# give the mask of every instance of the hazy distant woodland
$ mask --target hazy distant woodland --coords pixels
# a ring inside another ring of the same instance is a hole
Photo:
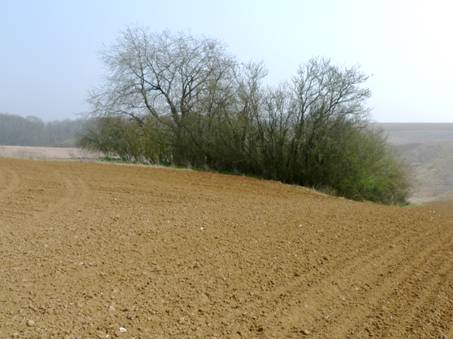
[[[45,122],[36,117],[23,117],[16,115],[0,113],[0,145],[25,146],[39,146],[62,147],[73,147],[77,145],[78,134],[81,132],[83,125],[86,121],[83,119],[69,120]]]

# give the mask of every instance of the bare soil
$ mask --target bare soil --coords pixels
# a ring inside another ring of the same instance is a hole
[[[0,338],[97,338],[118,337],[131,338],[172,338],[177,337],[226,338],[346,338],[386,337],[391,338],[453,338],[453,205],[448,202],[409,208],[390,207],[330,197],[302,188],[244,177],[183,170],[87,163],[0,159]]]

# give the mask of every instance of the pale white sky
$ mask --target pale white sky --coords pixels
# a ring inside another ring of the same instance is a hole
[[[199,0],[186,1],[182,0],[89,0],[69,1],[47,0],[34,1],[20,0],[1,0],[0,5],[0,112],[39,116],[45,120],[71,118],[90,109],[85,101],[89,90],[100,84],[103,74],[103,67],[98,53],[113,41],[126,26],[141,25],[156,31],[167,29],[177,31],[182,30],[219,39],[226,43],[231,53],[244,61],[251,59],[264,62],[269,70],[269,82],[276,83],[288,79],[295,73],[297,66],[313,56],[329,57],[336,63],[343,65],[360,65],[364,72],[372,75],[367,84],[373,94],[369,104],[372,109],[372,117],[379,121],[394,121],[453,122],[453,109],[450,98],[452,90],[453,68],[453,21],[450,17],[453,13],[453,2],[445,0],[416,1],[402,0],[283,0],[277,1],[239,0],[221,1]]]

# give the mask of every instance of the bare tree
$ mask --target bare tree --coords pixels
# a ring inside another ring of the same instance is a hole
[[[370,95],[370,90],[361,86],[369,78],[355,67],[347,68],[341,68],[331,64],[330,60],[314,58],[304,65],[299,67],[297,74],[292,81],[291,88],[292,106],[290,110],[291,120],[294,128],[290,147],[289,167],[305,169],[302,175],[307,176],[307,171],[316,171],[311,166],[319,163],[318,159],[312,159],[319,156],[318,147],[329,134],[331,130],[346,122],[351,123],[357,126],[361,123],[364,127],[368,111],[365,105],[365,101]],[[303,164],[297,163],[302,161]]]
[[[125,30],[116,45],[105,54],[104,58],[110,72],[106,85],[91,95],[91,102],[97,115],[120,115],[130,117],[142,125],[146,119],[151,117],[170,129],[175,134],[175,162],[184,162],[183,148],[187,137],[197,144],[197,139],[193,135],[193,130],[188,125],[195,114],[211,115],[218,111],[218,105],[224,105],[228,95],[228,89],[232,83],[232,78],[235,61],[225,53],[224,48],[218,41],[204,38],[198,39],[186,34],[171,34],[167,32],[156,34],[139,28]]]

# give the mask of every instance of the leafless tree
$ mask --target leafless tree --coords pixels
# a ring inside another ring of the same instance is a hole
[[[175,34],[164,32],[159,34],[150,33],[142,28],[125,30],[116,45],[105,53],[104,58],[110,72],[105,86],[92,94],[90,100],[97,115],[116,115],[127,116],[143,125],[145,120],[151,117],[172,130],[175,136],[175,148],[182,147],[187,140],[183,136],[191,137],[193,131],[188,125],[195,114],[211,115],[218,111],[218,106],[225,105],[232,82],[235,63],[234,59],[227,55],[222,44],[215,40],[204,38],[199,39],[183,33]],[[196,143],[197,139],[192,136],[191,141]],[[184,156],[177,151],[175,156]],[[184,159],[174,159],[178,162]]]
[[[309,172],[310,165],[318,162],[310,157],[319,156],[318,147],[330,134],[331,130],[346,122],[354,124],[356,127],[365,126],[368,113],[365,102],[370,95],[370,90],[361,86],[369,78],[359,71],[358,67],[342,68],[332,64],[328,59],[314,58],[300,67],[290,86],[291,103],[290,115],[292,116],[290,120],[293,125],[293,132],[290,145],[289,167],[302,167]],[[301,161],[305,164],[294,163]]]

